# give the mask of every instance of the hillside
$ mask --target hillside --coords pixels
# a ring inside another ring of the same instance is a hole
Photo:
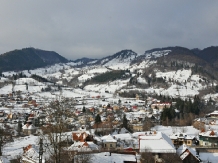
[[[204,49],[197,54],[197,56],[198,56],[209,63],[215,68],[218,69],[218,47],[216,46],[217,47],[211,46],[213,47],[209,47]]]
[[[12,71],[12,70],[16,71],[33,69],[38,68],[57,63],[66,63],[68,60],[61,56],[57,53],[52,51],[46,51],[38,49],[30,48],[26,48],[24,49],[11,51],[0,55],[0,71]]]
[[[192,97],[198,95],[202,97],[210,93],[214,93],[218,92],[218,87],[216,87],[218,82],[218,75],[216,67],[210,63],[212,57],[215,64],[216,60],[216,48],[210,47],[203,50],[195,49],[191,50],[183,47],[167,47],[165,48],[158,48],[146,51],[144,54],[138,54],[130,50],[123,50],[114,54],[115,55],[108,56],[101,59],[93,59],[85,58],[79,59],[73,62],[69,62],[65,64],[55,64],[49,67],[37,69],[29,71],[22,71],[26,76],[31,77],[32,74],[38,75],[55,83],[61,85],[75,87],[84,89],[88,91],[117,93],[119,92],[123,95],[133,97],[137,94],[141,95],[145,94],[158,95],[162,94],[166,96],[175,97],[179,96],[183,98]],[[39,63],[42,66],[48,63],[49,59],[41,56],[43,52],[40,52],[34,49],[26,49],[16,52],[26,55],[28,50],[33,52],[30,57],[35,57],[35,63]],[[4,76],[14,76],[18,72],[11,71],[13,72],[4,72]],[[19,59],[22,68],[24,69],[27,63],[21,61],[19,57],[15,59]],[[53,60],[55,63],[57,60]],[[34,64],[31,65],[33,68]]]

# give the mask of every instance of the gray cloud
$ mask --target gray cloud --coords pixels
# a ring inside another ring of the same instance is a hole
[[[189,48],[203,48],[217,44],[218,36],[218,9],[217,11],[218,1],[213,0],[208,2],[202,0],[188,1],[173,0],[155,1],[151,0],[141,1],[140,0],[134,1],[117,0],[104,1],[100,0],[84,1],[78,1],[74,0],[70,1],[48,0],[27,1],[23,0],[19,1],[7,1],[2,1],[0,7],[1,22],[0,25],[0,54],[9,51],[24,48],[29,46],[46,50],[51,50],[55,51],[69,59],[75,59],[83,57],[98,58],[113,54],[124,49],[131,49],[137,53],[141,53],[152,48],[171,46],[183,46]]]

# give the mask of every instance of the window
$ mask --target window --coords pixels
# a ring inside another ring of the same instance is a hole
[[[111,147],[113,147],[111,143],[110,146]]]

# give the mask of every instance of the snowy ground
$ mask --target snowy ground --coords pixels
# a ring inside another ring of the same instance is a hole
[[[36,136],[30,135],[30,136],[18,138],[13,140],[15,141],[14,142],[8,143],[4,146],[3,147],[3,155],[9,157],[7,158],[13,159],[17,157],[17,156],[21,156],[23,153],[23,147],[25,147],[29,145],[30,144],[39,144],[39,140],[38,136]]]

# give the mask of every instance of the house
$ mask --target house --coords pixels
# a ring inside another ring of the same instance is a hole
[[[139,152],[143,153],[143,152],[147,153],[151,153],[154,157],[156,163],[163,162],[161,158],[161,155],[164,154],[175,154],[176,152],[176,150],[171,140],[168,136],[161,132],[151,131],[147,131],[149,132],[145,132],[145,135],[139,135]]]
[[[185,144],[188,146],[191,146],[192,145],[192,141],[194,137],[192,137],[184,133],[178,132],[173,134],[170,136],[170,138],[175,146],[179,146]]]
[[[24,134],[27,135],[35,134],[36,132],[36,128],[32,123],[32,121],[28,120],[27,122],[22,128]]]
[[[100,153],[94,153],[88,154],[80,153],[76,154],[73,158],[74,159],[73,162],[78,163],[78,162],[83,163],[81,162],[98,163],[139,163],[140,161],[140,156],[135,155],[135,153],[128,153],[124,154],[108,152],[102,152]]]
[[[218,110],[216,110],[206,115],[206,117],[217,118],[218,118]]]
[[[93,137],[88,130],[87,132],[85,128],[79,128],[81,129],[77,131],[73,131],[72,134],[72,140],[75,142],[80,142],[93,141]]]
[[[218,146],[218,132],[213,130],[211,130],[204,132],[200,132],[199,135],[200,146],[210,146],[215,147],[213,146]]]
[[[37,147],[35,145],[29,144],[29,145],[23,148],[23,156],[22,154],[21,159],[22,163],[37,163],[39,160],[39,151]],[[42,157],[42,162],[44,163],[45,161],[44,157],[43,159]]]
[[[176,150],[171,140],[168,136],[161,132],[152,131],[149,131],[145,132],[145,135],[139,135],[139,152],[148,152],[146,151],[153,153],[176,153]]]
[[[103,148],[116,148],[117,146],[117,142],[116,138],[115,140],[113,136],[109,134],[110,135],[108,135],[101,137],[102,145]]]
[[[116,134],[112,136],[117,140],[117,147],[120,147],[121,149],[124,148],[126,150],[138,149],[138,139],[134,139],[132,136],[132,134],[128,133],[119,133],[121,134]]]
[[[201,162],[200,158],[196,155],[196,153],[193,149],[188,147],[188,146],[184,144],[182,145],[178,148],[176,152],[177,154],[183,162],[184,163],[189,163],[189,162],[193,163],[197,163]]]
[[[84,152],[99,151],[99,149],[98,145],[97,145],[92,142],[75,142],[75,143],[71,145],[71,146],[67,149],[71,151]]]
[[[151,104],[151,108],[153,109],[157,109],[162,110],[165,108],[170,108],[171,107],[171,103],[167,102],[163,103],[157,103]]]

